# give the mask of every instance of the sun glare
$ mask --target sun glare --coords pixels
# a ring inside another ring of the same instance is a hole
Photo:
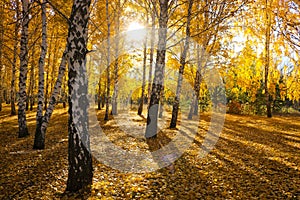
[[[143,25],[135,21],[134,21],[130,23],[129,24],[127,30],[126,36],[128,40],[129,41],[133,41],[140,45],[144,43],[142,43],[146,37],[146,33],[147,31]]]
[[[139,23],[134,21],[135,22],[131,22],[129,25],[127,30],[130,31],[141,29],[142,29],[145,27]]]

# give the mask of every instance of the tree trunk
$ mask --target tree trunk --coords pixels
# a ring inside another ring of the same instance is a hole
[[[68,191],[75,192],[92,184],[93,171],[92,168],[92,158],[90,150],[90,145],[88,121],[88,108],[89,104],[88,97],[88,78],[86,72],[86,60],[88,32],[88,24],[90,0],[74,0],[70,20],[68,39],[68,47],[69,79],[68,85],[69,87],[69,137],[68,154],[69,170],[66,190]]]
[[[163,117],[164,105],[165,94],[164,91],[164,79],[162,80],[163,84],[160,96],[159,110],[159,114],[158,117],[161,118]]]
[[[34,143],[33,149],[44,149],[45,143],[45,134],[42,134],[41,127],[43,116],[43,111],[44,91],[44,73],[45,59],[47,51],[47,26],[46,5],[46,0],[43,0],[43,2],[41,6],[42,14],[42,37],[41,52],[39,60],[39,69],[38,73],[39,77],[38,92],[38,102],[37,106],[36,123],[36,129]]]
[[[17,56],[18,40],[19,24],[17,21],[15,25],[14,40],[15,38],[13,53],[14,51],[12,67],[11,88],[11,115],[16,115],[15,99],[16,93],[15,81],[16,79],[16,70]],[[17,11],[18,9],[18,4],[19,4],[17,0]],[[19,13],[18,10],[17,13]],[[19,14],[16,15],[19,16]]]
[[[61,89],[60,89],[61,91],[63,104],[63,108],[66,108],[67,99],[68,97],[67,98],[66,85],[66,77],[64,76],[65,70],[65,68],[62,76],[62,82],[60,84]],[[57,81],[56,79],[55,87],[57,88]],[[60,69],[61,71],[60,67],[58,73],[60,73]],[[55,92],[55,90],[53,90],[53,95]]]
[[[15,24],[14,37],[14,44],[13,51],[14,53],[13,58],[12,69],[11,74],[12,72],[11,81],[11,115],[16,115],[16,108],[15,104],[16,96],[16,88],[15,84],[16,78],[16,68],[17,58],[18,44],[19,36],[18,36],[20,25],[19,21],[17,20],[16,20]],[[19,1],[16,1],[16,15],[17,19],[19,19],[20,17],[19,6]]]
[[[19,138],[29,135],[27,126],[26,117],[26,110],[25,112],[26,104],[26,82],[27,78],[28,62],[28,36],[29,14],[29,4],[28,0],[22,0],[22,26],[20,48],[20,65],[19,86],[19,92],[18,113],[19,134]]]
[[[105,98],[106,95],[105,94],[107,86],[107,81],[105,81],[104,84],[104,88],[102,96],[102,108],[104,108],[106,103],[106,99],[105,101],[106,97]]]
[[[39,141],[41,141],[44,142],[39,144],[40,148],[38,147],[35,148],[37,149],[44,148],[45,136],[49,121],[54,110],[57,100],[59,93],[61,89],[62,83],[66,68],[67,56],[67,46],[63,54],[61,62],[59,68],[59,70],[55,85],[50,99],[49,104],[45,113],[42,119],[42,121],[41,123],[37,123],[36,132],[36,137],[43,138]]]
[[[195,98],[194,107],[193,111],[193,115],[197,116],[199,113],[199,95],[200,91],[198,92],[196,93],[198,93],[198,97]]]
[[[170,126],[170,128],[175,128],[177,124],[177,122],[179,107],[181,91],[182,86],[184,69],[186,64],[186,58],[189,47],[190,37],[190,31],[191,15],[193,3],[193,0],[188,0],[188,11],[187,16],[186,31],[186,35],[184,47],[183,51],[180,58],[180,65],[177,83],[177,86],[175,100],[173,105],[172,116]]]
[[[102,93],[101,94],[102,90],[101,85],[102,80],[101,76],[102,74],[101,67],[99,63],[99,74],[100,74],[98,83],[98,87],[97,102],[98,108],[96,109],[101,110],[102,108],[101,104],[102,102],[102,95],[101,97]],[[103,58],[102,53],[101,56],[100,60],[104,59]]]
[[[49,46],[50,51],[48,51],[48,62],[46,68],[44,72],[45,75],[46,73],[46,79],[45,84],[47,84],[43,86],[45,87],[44,90],[44,109],[47,110],[48,98],[49,94],[48,96],[49,90],[49,80],[50,66],[50,62],[52,53],[51,48],[52,50],[52,45],[53,41],[54,33],[52,33],[50,41]],[[54,62],[54,59],[53,60]]]
[[[35,49],[33,46],[32,50],[31,59],[30,74],[29,85],[28,89],[27,96],[26,111],[28,111],[30,107],[32,108],[29,110],[32,110],[33,91],[34,87],[34,76],[35,72],[34,74],[35,62]]]
[[[49,91],[47,91],[49,94],[47,98],[51,98],[50,94],[53,94],[53,89],[55,85],[55,74],[57,73],[56,71],[56,67],[58,56],[58,52],[57,48],[54,49],[56,49],[53,53],[53,55],[51,65],[51,72],[50,70],[51,74],[51,80],[49,80],[49,85],[50,87]],[[54,46],[58,46],[59,41],[57,35],[58,34],[54,34],[54,38],[55,38],[54,42]],[[47,104],[49,104],[48,102],[47,100]],[[48,100],[51,101],[51,99]],[[50,60],[50,57],[49,58]]]
[[[8,92],[6,88],[8,87],[4,87],[3,94],[3,98],[6,104],[9,104],[9,101]],[[2,86],[5,86],[5,84],[4,84],[6,79],[7,79],[8,74],[6,73],[4,73],[4,77],[2,77],[2,84],[1,82]]]
[[[3,83],[2,79],[2,75],[3,61],[2,51],[3,53],[3,46],[4,30],[3,22],[4,20],[4,4],[1,4],[0,11],[1,24],[0,25],[0,111],[2,111],[2,105],[3,99],[2,92],[3,86],[2,81]]]
[[[109,6],[109,2],[110,1],[106,0],[106,11],[107,27],[108,31],[107,29],[107,66],[106,70],[107,74],[107,79],[106,96],[106,107],[104,120],[108,120],[109,118],[109,110],[110,92],[110,83],[111,85],[110,76],[110,25],[111,27],[110,19]]]
[[[148,82],[148,96],[147,103],[149,108],[149,104],[151,95],[152,77],[152,74],[154,53],[154,49],[155,35],[155,13],[156,12],[152,11],[152,17],[151,15],[152,25],[151,32],[150,43],[151,47],[150,45],[150,59],[149,57],[150,61],[149,71]]]
[[[192,119],[193,115],[198,115],[199,109],[199,104],[200,88],[202,80],[202,71],[203,65],[205,66],[206,64],[204,60],[205,54],[204,56],[206,49],[207,45],[204,45],[204,46],[200,54],[200,45],[197,44],[197,68],[194,85],[194,91],[192,99],[190,106],[190,110],[188,115],[188,119]]]
[[[64,82],[64,77],[66,69],[67,60],[68,44],[67,44],[62,56],[61,61],[58,72],[57,78],[55,83],[54,88],[52,91],[51,97],[46,111],[42,119],[42,121],[41,123],[37,123],[36,132],[37,137],[44,138],[40,141],[44,142],[39,144],[40,148],[43,148],[45,140],[45,136],[49,121],[54,110],[57,100],[59,94],[61,90],[62,85]],[[51,49],[51,42],[50,45],[49,49]],[[64,102],[64,109],[65,107],[65,100]],[[64,89],[64,93],[65,95],[65,91]],[[65,96],[64,94],[64,98],[66,98]]]
[[[101,94],[101,70],[100,72],[100,76],[98,84],[98,93],[97,100],[98,106],[98,110],[101,110],[101,97],[102,99]]]
[[[2,65],[3,67],[2,62],[2,52],[0,49],[0,111],[2,111],[2,105],[3,99],[2,84],[3,86],[2,81],[2,73],[3,75],[2,70]]]
[[[195,80],[194,87],[194,91],[191,102],[190,106],[190,110],[188,115],[188,119],[191,120],[193,116],[194,115],[198,115],[198,106],[200,90],[200,86],[202,79],[201,71],[202,69],[202,64],[199,57],[200,57],[199,49],[199,45],[197,45],[197,68]]]
[[[166,46],[167,34],[168,12],[168,0],[160,0],[159,2],[160,6],[159,27],[159,34],[157,54],[155,70],[154,76],[154,80],[152,85],[152,89],[150,101],[148,110],[147,119],[147,123],[145,135],[146,138],[156,137],[157,135],[158,108],[161,92],[163,88],[163,82],[165,66]]]
[[[266,32],[265,51],[265,83],[264,81],[266,107],[267,107],[267,117],[271,118],[272,116],[271,103],[270,96],[268,88],[268,82],[270,63],[270,46],[271,28],[271,19],[270,12],[272,12],[268,9],[270,9],[268,5],[268,0],[266,0],[266,22],[267,20],[266,27]],[[270,1],[270,5],[272,5],[272,0]]]
[[[202,77],[203,72],[206,68],[207,60],[206,55],[212,53],[210,52],[206,53],[208,49],[208,47],[210,43],[214,44],[216,40],[216,36],[212,42],[211,43],[212,36],[216,35],[218,31],[216,28],[215,32],[211,31],[206,31],[205,33],[201,34],[203,39],[203,42],[201,47],[198,43],[197,46],[197,68],[194,85],[194,91],[192,99],[190,106],[190,111],[188,117],[188,119],[192,119],[193,115],[198,115],[199,109],[200,85],[201,87]],[[204,21],[202,22],[201,21],[197,16],[196,20],[198,21],[196,29],[199,32],[201,32],[200,25],[199,27],[199,22],[204,24],[202,24],[202,25],[204,29],[208,29],[211,25],[211,21],[213,17],[210,13],[209,11],[209,7],[210,1],[206,0],[205,0],[205,4],[203,14]],[[198,11],[202,9],[198,3],[197,7]],[[210,50],[211,52],[213,49],[213,45],[211,45]]]
[[[120,0],[118,0],[118,6],[116,26],[116,30],[115,45],[115,57],[114,74],[114,90],[112,102],[112,113],[113,115],[117,115],[118,111],[118,105],[117,101],[118,95],[118,82],[119,60],[119,45],[120,41],[119,37],[120,33],[120,9],[121,4]]]
[[[120,27],[120,4],[121,4],[120,0],[118,0],[117,4],[118,4],[117,18],[116,25],[116,29],[115,46],[115,57],[114,74],[114,91],[112,101],[112,113],[113,115],[117,115],[117,108],[118,102],[117,104],[118,90],[118,80],[119,62],[119,58],[118,60],[119,54],[119,45],[120,39],[119,41]]]
[[[140,99],[138,110],[138,115],[142,115],[144,102],[145,96],[145,92],[146,76],[146,69],[147,53],[147,35],[145,38],[144,44],[143,61],[143,66],[142,83],[142,93]],[[148,23],[148,20],[147,21]]]

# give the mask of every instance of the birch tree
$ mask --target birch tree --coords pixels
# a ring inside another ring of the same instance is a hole
[[[91,184],[93,175],[92,168],[92,158],[90,150],[90,146],[88,122],[88,105],[89,103],[87,94],[88,90],[86,67],[87,41],[88,37],[88,22],[90,13],[89,9],[91,1],[89,0],[74,0],[71,15],[69,19],[69,30],[67,43],[69,70],[69,80],[68,84],[69,88],[69,124],[68,133],[69,131],[68,162],[69,160],[67,187],[65,190],[75,192]]]
[[[110,75],[110,44],[110,32],[111,24],[110,19],[109,6],[109,2],[110,1],[106,0],[106,11],[107,29],[107,41],[106,39],[107,45],[107,65],[106,72],[107,76],[106,93],[106,107],[104,120],[108,120],[109,118],[109,110],[110,92],[110,86],[111,82]]]
[[[42,13],[41,15],[42,19],[42,35],[41,54],[39,60],[38,75],[39,75],[38,96],[37,112],[36,117],[36,124],[37,122],[36,129],[34,143],[33,149],[44,149],[44,146],[45,134],[42,134],[41,130],[41,126],[43,117],[43,111],[44,91],[44,71],[45,59],[47,52],[47,26],[46,5],[46,0],[43,0],[41,7]]]
[[[186,30],[186,34],[184,46],[183,50],[181,54],[180,61],[180,65],[177,83],[177,86],[175,100],[173,104],[172,116],[170,126],[170,128],[175,128],[177,123],[178,113],[179,109],[180,97],[183,79],[184,68],[185,68],[186,63],[186,59],[189,47],[190,39],[190,32],[191,16],[192,12],[193,0],[188,0],[188,9],[187,13]]]
[[[142,81],[142,93],[140,99],[138,110],[138,115],[142,115],[144,102],[145,96],[146,77],[146,72],[147,56],[147,34],[144,40],[144,44],[143,57],[143,64]],[[147,18],[147,25],[148,23],[148,16]]]
[[[163,82],[165,67],[166,48],[167,36],[168,11],[169,4],[169,0],[160,0],[159,3],[160,10],[159,19],[158,42],[156,62],[155,68],[154,79],[152,85],[152,89],[150,101],[148,110],[147,119],[147,124],[146,128],[145,137],[148,138],[156,137],[157,135],[158,108],[161,92],[163,88]]]
[[[36,136],[34,147],[36,149],[44,149],[45,145],[45,136],[48,125],[58,99],[58,96],[61,90],[62,84],[64,80],[65,71],[66,71],[67,60],[68,48],[68,44],[67,44],[64,51],[62,55],[61,62],[58,70],[58,74],[55,83],[54,88],[53,88],[49,103],[45,112],[41,120],[41,123],[37,123],[35,138]],[[70,23],[68,18],[62,14],[60,13],[62,17],[68,21]]]
[[[10,87],[11,91],[11,115],[16,115],[15,99],[16,93],[16,82],[15,84],[16,78],[17,57],[18,45],[18,41],[19,35],[18,35],[20,27],[19,19],[20,17],[20,13],[19,9],[20,5],[19,6],[19,1],[17,0],[15,10],[16,8],[16,18],[14,30],[14,35],[13,54],[13,60],[11,72],[11,83]]]
[[[120,0],[118,0],[117,3],[116,9],[117,9],[116,23],[116,27],[115,46],[115,55],[114,74],[114,89],[112,101],[112,113],[113,115],[117,115],[117,108],[118,102],[117,104],[118,90],[118,80],[119,62],[119,49],[120,37],[119,39],[120,31],[120,26],[121,8],[121,4]]]
[[[156,16],[154,10],[153,10],[151,14],[151,21],[152,25],[151,26],[150,43],[150,49],[149,62],[149,66],[148,83],[148,98],[147,100],[148,106],[150,102],[152,81],[152,76],[154,56],[154,51],[155,33],[155,24]]]
[[[19,86],[19,93],[18,110],[18,114],[19,134],[19,138],[29,135],[27,126],[26,117],[26,82],[27,78],[28,62],[28,37],[29,15],[29,6],[30,4],[28,0],[22,0],[22,13],[21,32],[20,53],[20,65]]]

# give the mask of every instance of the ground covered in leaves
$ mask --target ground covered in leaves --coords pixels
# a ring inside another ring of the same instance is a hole
[[[153,172],[143,173],[125,173],[107,166],[94,158],[93,162],[94,172],[93,184],[89,192],[83,191],[73,194],[65,192],[67,176],[67,110],[58,106],[53,115],[46,136],[46,149],[41,151],[32,150],[35,126],[35,112],[29,112],[27,116],[30,136],[22,139],[17,138],[18,133],[17,116],[10,116],[9,107],[5,106],[0,115],[0,139],[1,143],[0,150],[0,199],[300,199],[300,116],[294,115],[275,116],[271,119],[258,116],[244,116],[227,114],[223,130],[215,147],[205,158],[199,158],[198,154],[206,132],[210,124],[210,113],[201,114],[199,125],[199,131],[191,146],[172,166],[163,168]],[[126,150],[137,148],[153,151],[169,143],[174,136],[172,130],[166,128],[161,131],[158,138],[147,141],[134,136],[135,130],[130,136],[125,134],[112,117],[107,123],[102,120],[104,111],[97,112],[101,127],[107,136],[117,145]],[[130,116],[137,127],[144,124],[145,118],[137,116],[131,112]]]

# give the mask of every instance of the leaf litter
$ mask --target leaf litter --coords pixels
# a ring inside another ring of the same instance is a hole
[[[34,120],[35,112],[28,112],[28,125],[30,133],[28,138],[17,139],[17,116],[9,116],[9,107],[4,105],[4,110],[0,117],[1,158],[0,163],[1,168],[0,175],[0,199],[136,199],[285,199],[300,199],[300,116],[275,116],[270,119],[259,116],[226,115],[226,120],[220,137],[214,149],[205,157],[201,159],[197,156],[209,125],[210,113],[201,114],[199,125],[199,132],[196,136],[192,145],[184,154],[171,165],[153,172],[145,173],[124,173],[103,164],[94,158],[93,163],[94,170],[93,183],[90,189],[71,194],[65,192],[68,166],[67,155],[67,109],[59,107],[55,111],[48,127],[46,138],[46,149],[37,151],[32,149],[35,126]],[[112,116],[110,121],[106,123],[103,121],[104,111],[98,111],[98,117],[102,129],[113,143],[126,150],[133,150],[138,149],[148,151],[154,151],[168,144],[175,136],[174,132],[166,127],[162,129],[157,138],[148,141],[134,136],[141,133],[126,134],[119,128]],[[145,119],[137,116],[132,112],[129,116],[137,126],[144,126]],[[164,159],[172,159],[172,155],[167,155]],[[167,115],[167,123],[169,119]]]

